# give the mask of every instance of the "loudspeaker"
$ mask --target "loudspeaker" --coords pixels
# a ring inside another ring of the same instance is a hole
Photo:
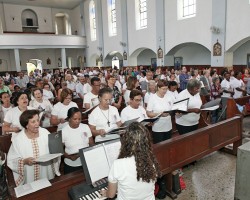
[[[33,26],[33,19],[31,18],[26,18],[26,22],[27,26]]]

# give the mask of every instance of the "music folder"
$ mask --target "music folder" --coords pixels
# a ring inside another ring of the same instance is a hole
[[[59,132],[49,134],[48,136],[49,150],[50,154],[57,154],[59,153],[64,154],[64,149],[62,141],[62,133],[61,131],[57,131]]]
[[[85,148],[79,150],[79,153],[82,164],[83,169],[87,184],[90,185],[92,184],[95,187],[100,185],[107,181],[106,176],[107,178],[111,167],[113,163],[118,157],[120,152],[121,144],[119,139],[115,139],[104,143]]]
[[[162,113],[169,113],[171,115],[175,115],[175,113],[184,113],[184,114],[188,112],[188,106],[189,98],[184,99],[179,101],[174,102],[172,107],[171,110],[165,111]]]
[[[150,123],[154,123],[160,119],[158,118],[160,118],[162,113],[161,113],[156,116],[152,118],[148,118],[144,119],[141,121],[139,122],[144,125],[144,126],[149,124]]]

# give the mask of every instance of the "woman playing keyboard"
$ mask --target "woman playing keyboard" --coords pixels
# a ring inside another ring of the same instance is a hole
[[[151,137],[148,129],[143,126],[138,122],[134,122],[128,126],[125,132],[121,137],[121,148],[119,156],[117,160],[115,160],[111,168],[108,178],[109,182],[108,186],[108,190],[102,190],[101,193],[104,197],[113,198],[117,194],[117,200],[151,200],[155,199],[154,194],[155,181],[160,176],[160,172],[159,165],[152,151],[151,141]]]

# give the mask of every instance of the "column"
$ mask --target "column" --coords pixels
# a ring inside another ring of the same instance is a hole
[[[164,20],[165,22],[164,7],[164,0],[157,0],[156,3],[156,50],[157,66],[164,66],[165,44],[165,25]],[[159,52],[161,58],[158,57],[158,50]]]
[[[62,69],[67,68],[66,63],[66,52],[65,48],[62,48],[61,51],[61,59],[62,65]]]
[[[19,49],[14,49],[14,51],[15,63],[17,72],[20,72],[21,70],[20,62]]]
[[[216,0],[212,0],[212,23],[210,28],[211,34],[211,66],[214,67],[221,67],[228,66],[225,62],[225,51],[226,25],[226,9],[227,7],[226,0],[219,0],[221,1]],[[217,40],[220,45],[221,43],[221,55],[218,55],[214,56],[213,47],[217,42]]]
[[[81,30],[79,34],[81,36],[86,36],[85,28],[84,15],[84,3],[83,0],[80,4],[80,11],[81,25]]]
[[[99,37],[97,39],[98,45],[97,49],[99,50],[99,56],[102,56],[102,59],[103,61],[99,63],[98,64],[99,67],[101,67],[105,64],[103,64],[104,60],[104,42],[103,29],[102,12],[102,3],[105,3],[104,1],[102,2],[102,0],[97,0],[95,1],[96,17],[96,24],[98,32],[97,36]]]

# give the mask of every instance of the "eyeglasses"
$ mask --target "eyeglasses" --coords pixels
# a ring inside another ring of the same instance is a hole
[[[132,99],[137,102],[141,102],[143,100],[141,99]]]

